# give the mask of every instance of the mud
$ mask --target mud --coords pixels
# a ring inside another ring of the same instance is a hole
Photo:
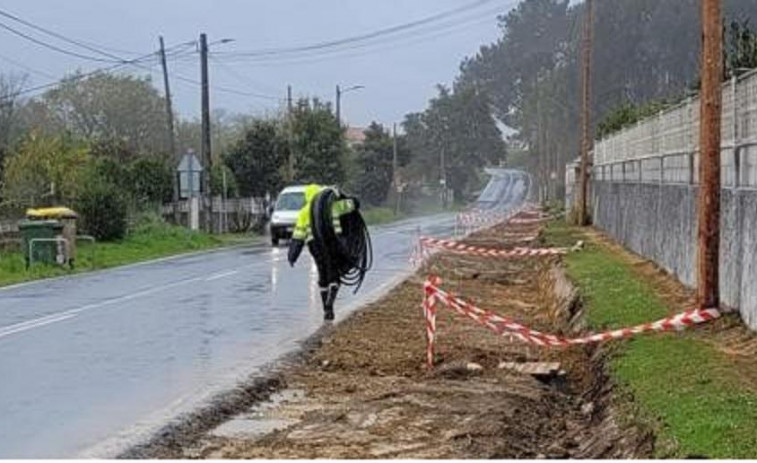
[[[446,309],[439,308],[435,369],[426,370],[424,326],[420,308],[423,278],[430,272],[441,276],[446,287],[476,305],[514,318],[538,330],[566,334],[582,329],[580,298],[561,271],[559,258],[510,261],[437,253],[426,267],[390,292],[387,296],[359,311],[332,330],[318,334],[294,361],[236,399],[231,398],[210,409],[127,456],[185,458],[649,458],[652,448],[651,435],[618,419],[612,386],[605,375],[605,351],[593,347],[549,350],[512,343]],[[471,236],[470,243],[505,248],[514,245],[504,236],[537,231],[522,225],[496,228]],[[560,373],[539,377],[499,367],[502,362],[557,362],[560,366]]]

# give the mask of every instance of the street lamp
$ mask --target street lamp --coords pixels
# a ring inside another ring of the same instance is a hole
[[[365,88],[363,85],[356,85],[343,89],[338,85],[336,85],[336,118],[340,127],[341,125],[341,95],[348,92]]]

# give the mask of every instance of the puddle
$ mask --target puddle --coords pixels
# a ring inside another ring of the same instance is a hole
[[[224,423],[212,430],[209,434],[214,437],[229,438],[256,438],[271,432],[283,429],[299,421],[295,416],[288,417],[277,415],[276,411],[281,405],[302,400],[305,394],[304,390],[292,389],[288,389],[272,394],[268,401],[255,405],[248,411]]]

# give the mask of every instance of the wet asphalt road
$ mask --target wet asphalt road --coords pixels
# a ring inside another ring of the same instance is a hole
[[[257,369],[292,350],[323,323],[315,268],[306,252],[293,270],[286,261],[286,247],[274,248],[264,244],[157,261],[100,272],[0,289],[0,458],[43,458],[114,455],[180,414],[188,412],[218,392],[225,391]],[[454,215],[448,214],[407,220],[373,229],[374,267],[357,296],[343,289],[336,306],[338,320],[409,273],[408,260],[418,232],[431,236],[450,236],[454,230]],[[512,202],[513,190],[524,186],[507,174],[496,180],[509,184],[497,194],[502,201]]]

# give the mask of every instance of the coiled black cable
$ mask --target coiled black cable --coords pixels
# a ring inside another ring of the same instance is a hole
[[[314,243],[319,246],[324,259],[338,271],[341,284],[355,287],[354,293],[358,291],[361,286],[365,276],[372,266],[372,245],[368,229],[356,204],[355,210],[343,215],[339,218],[342,232],[337,234],[333,224],[333,215],[332,206],[336,201],[344,199],[353,199],[343,195],[332,188],[326,188],[314,198],[311,210],[311,224]]]

